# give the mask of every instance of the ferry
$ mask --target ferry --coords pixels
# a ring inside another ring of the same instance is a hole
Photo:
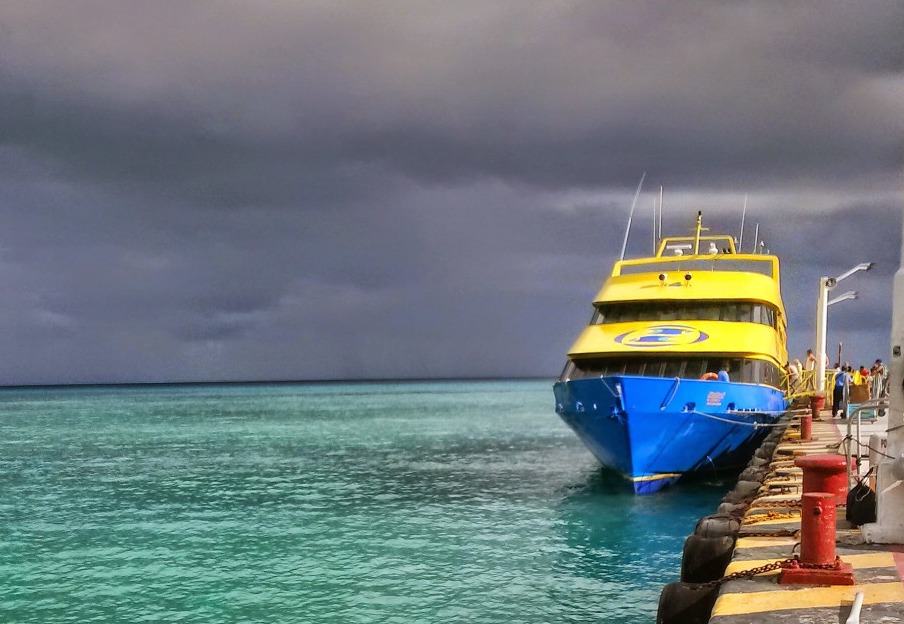
[[[567,362],[554,390],[556,412],[603,464],[628,478],[637,494],[654,493],[685,478],[741,469],[788,407],[784,366],[787,361],[787,321],[781,294],[779,259],[768,253],[739,253],[731,235],[708,235],[702,225],[702,213],[698,213],[693,236],[663,237],[653,257],[617,261],[593,302],[593,315],[569,351]]]

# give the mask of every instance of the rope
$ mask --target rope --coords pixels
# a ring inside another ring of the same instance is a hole
[[[603,384],[613,397],[618,398],[619,398],[619,395],[614,391],[612,389],[607,382],[603,375],[600,375],[600,379]]]
[[[800,514],[796,514],[791,512],[780,513],[773,511],[769,511],[765,513],[745,516],[744,525],[745,526],[753,525],[761,522],[788,519],[786,520],[800,519]],[[752,535],[745,533],[745,537]],[[768,534],[773,536],[773,533]]]
[[[797,500],[791,499],[793,500],[781,501],[753,501],[749,508],[750,510],[764,508],[793,508],[802,507],[802,501],[798,499]]]
[[[855,439],[853,435],[847,435],[835,445],[836,450],[840,450],[841,446],[847,444],[844,450],[849,451],[851,442],[856,442],[858,449],[858,454],[865,446],[867,450],[872,451],[883,457],[890,459],[895,459],[895,457],[886,453],[880,449],[874,448],[867,443],[865,444]]]
[[[786,426],[786,424],[781,422],[771,423],[747,422],[728,419],[694,410],[687,412],[715,420],[732,424],[739,425],[750,426],[754,428],[769,427],[775,427]],[[785,412],[775,412],[768,411],[764,412],[755,412],[758,414],[781,414]],[[731,412],[738,414],[744,414],[744,412]]]

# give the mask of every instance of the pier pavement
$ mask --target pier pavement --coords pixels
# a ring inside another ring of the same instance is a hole
[[[764,572],[751,577],[728,581],[723,584],[711,614],[710,624],[772,623],[803,622],[810,624],[836,624],[848,622],[877,623],[904,623],[904,544],[866,544],[858,527],[851,525],[845,518],[846,506],[837,506],[835,555],[853,567],[854,585],[808,585],[778,584],[779,570]],[[823,411],[813,423],[809,441],[801,441],[799,426],[791,425],[776,448],[770,465],[771,471],[743,517],[734,552],[724,575],[742,572],[787,559],[799,551],[800,510],[802,470],[794,466],[794,458],[800,455],[845,453],[847,438],[860,441],[860,475],[865,474],[869,466],[869,443],[872,435],[886,433],[887,417],[861,420],[859,436],[855,422],[831,417],[829,411]]]

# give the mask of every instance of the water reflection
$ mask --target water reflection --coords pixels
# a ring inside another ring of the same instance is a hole
[[[598,469],[566,488],[557,509],[558,519],[557,526],[563,539],[563,548],[552,563],[553,572],[563,585],[568,582],[572,591],[557,596],[568,610],[584,610],[590,605],[600,613],[617,609],[620,621],[650,621],[655,612],[659,594],[664,583],[679,579],[683,543],[699,518],[713,512],[720,499],[730,486],[729,482],[713,481],[684,484],[652,495],[638,496],[624,479],[611,471]]]

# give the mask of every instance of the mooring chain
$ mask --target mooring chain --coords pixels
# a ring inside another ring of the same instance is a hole
[[[748,579],[763,573],[781,569],[792,568],[821,569],[831,570],[836,568],[838,564],[837,557],[836,562],[828,564],[812,564],[800,562],[798,557],[788,559],[767,564],[747,570],[735,572],[718,579],[697,585],[694,588],[704,589],[722,585],[727,582],[735,580]]]
[[[794,529],[780,529],[770,532],[762,531],[764,532],[746,532],[737,534],[739,538],[756,537],[796,537],[800,535],[800,529],[792,530]]]

